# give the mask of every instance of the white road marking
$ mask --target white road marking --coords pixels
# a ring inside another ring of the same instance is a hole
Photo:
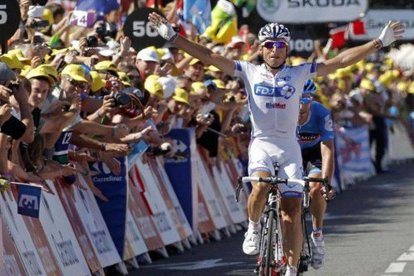
[[[399,273],[403,272],[406,265],[406,263],[391,263],[387,269],[386,269],[385,273]]]
[[[226,266],[234,266],[238,265],[245,264],[244,262],[222,262],[221,263],[222,259],[208,259],[210,260],[206,260],[191,262],[184,262],[171,264],[155,265],[151,265],[151,268],[156,268],[166,270],[195,270],[212,268]]]
[[[412,245],[409,250],[410,251],[414,251],[414,245]]]
[[[396,260],[399,261],[414,261],[414,252],[410,252],[408,253],[404,253]]]

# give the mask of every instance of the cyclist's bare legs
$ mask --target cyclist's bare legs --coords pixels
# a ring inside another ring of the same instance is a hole
[[[249,196],[248,201],[249,224],[247,232],[245,234],[245,238],[243,244],[243,253],[250,255],[255,255],[259,253],[260,230],[261,228],[260,219],[264,210],[266,203],[270,186],[269,184],[263,183],[252,183],[252,191]],[[266,177],[270,176],[270,173],[266,171],[257,171],[251,175],[262,177]]]
[[[312,215],[312,221],[313,229],[320,229],[323,227],[323,223],[324,215],[326,210],[327,204],[325,199],[322,195],[321,190],[322,185],[319,183],[310,183],[310,194],[311,198],[310,211]],[[313,174],[310,174],[309,177],[321,178],[321,174],[317,173]]]
[[[248,201],[248,207],[249,219],[254,222],[259,222],[264,210],[266,203],[270,186],[269,184],[264,183],[260,183],[254,182],[256,183],[252,183],[252,190],[249,196]],[[256,171],[252,176],[265,177],[269,177],[270,173],[266,171]]]
[[[301,220],[301,206],[302,198],[282,198],[281,203],[282,226],[283,234],[283,246],[288,262],[289,266],[296,267],[298,263],[299,258],[302,246],[302,240],[303,238]]]

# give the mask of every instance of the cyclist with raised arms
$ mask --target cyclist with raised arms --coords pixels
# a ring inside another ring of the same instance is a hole
[[[378,38],[360,46],[348,49],[332,59],[319,63],[307,63],[297,66],[289,66],[285,64],[289,51],[290,31],[284,26],[277,23],[266,24],[259,32],[258,37],[261,45],[260,50],[264,63],[260,65],[256,65],[243,61],[235,61],[214,53],[209,49],[178,34],[167,20],[156,13],[150,13],[149,19],[162,37],[171,42],[206,65],[214,65],[226,74],[242,78],[245,84],[252,126],[252,139],[249,148],[249,174],[254,176],[267,177],[274,173],[273,163],[277,161],[280,165],[280,177],[289,178],[302,178],[302,161],[300,148],[296,138],[296,131],[299,114],[299,103],[305,81],[316,76],[326,75],[338,69],[355,63],[394,41],[399,38],[404,30],[402,25],[398,22],[389,22]],[[301,213],[301,203],[303,187],[294,185],[279,186],[282,194],[281,210],[284,239],[284,249],[288,262],[286,276],[296,275],[298,261],[302,244]],[[243,244],[243,252],[252,255],[259,253],[260,231],[261,227],[260,220],[266,203],[269,185],[265,183],[253,183],[253,188],[248,200],[249,225]]]
[[[330,111],[321,104],[312,100],[316,90],[316,86],[312,80],[307,80],[304,86],[302,96],[300,102],[300,108],[298,130],[298,138],[302,153],[303,164],[305,171],[307,171],[309,177],[321,178],[325,178],[330,182],[333,176],[334,170],[334,133],[333,124]],[[318,269],[323,266],[325,255],[325,246],[322,232],[323,220],[326,207],[326,201],[322,194],[320,183],[310,183],[310,194],[311,198],[310,207],[310,211],[312,215],[312,224],[313,230],[311,236],[312,255],[311,264],[313,268]],[[326,195],[326,199],[331,199],[334,195],[334,191],[331,191]]]

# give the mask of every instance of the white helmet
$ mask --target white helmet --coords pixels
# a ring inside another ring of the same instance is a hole
[[[289,42],[291,37],[288,28],[283,25],[284,24],[273,23],[269,23],[262,27],[259,32],[258,36],[260,43],[261,43],[267,40],[273,40],[278,38],[281,39],[286,40],[284,41]]]

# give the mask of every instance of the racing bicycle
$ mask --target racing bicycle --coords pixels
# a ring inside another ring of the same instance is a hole
[[[304,186],[304,193],[302,213],[302,223],[304,240],[298,266],[298,276],[303,274],[307,269],[311,259],[311,250],[309,238],[306,225],[306,215],[309,211],[309,182],[318,182],[325,186],[329,192],[330,186],[326,179],[304,177],[304,179],[291,179],[279,178],[278,174],[280,166],[278,163],[274,163],[275,176],[265,177],[239,177],[236,189],[236,201],[238,202],[240,192],[244,183],[251,182],[258,182],[267,183],[272,186],[269,191],[267,203],[262,219],[263,225],[260,240],[259,254],[257,260],[254,272],[262,276],[277,276],[284,275],[286,270],[287,260],[283,250],[281,221],[280,204],[281,195],[277,187],[281,184],[299,184]]]

